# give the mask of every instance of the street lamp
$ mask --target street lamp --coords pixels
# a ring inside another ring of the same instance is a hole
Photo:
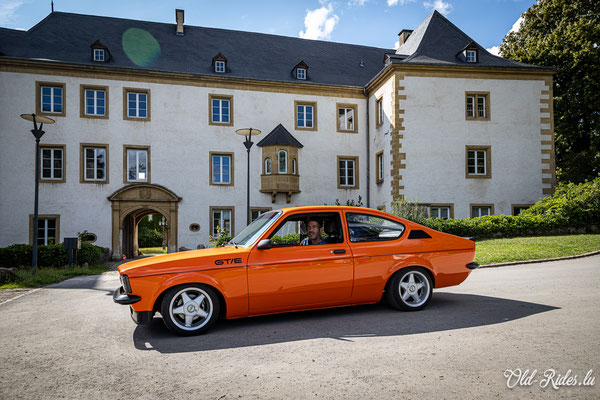
[[[39,181],[39,143],[41,138],[45,132],[42,129],[44,123],[49,124],[54,124],[55,122],[53,119],[41,116],[37,116],[33,114],[21,114],[20,117],[28,121],[32,121],[34,127],[31,131],[34,136],[36,141],[35,150],[35,189],[34,212],[33,240],[32,259],[33,274],[36,273],[38,257],[37,247],[38,235],[38,203]]]
[[[158,223],[162,228],[162,248],[164,251],[166,247],[165,232],[165,227],[168,225],[164,216],[162,216]]]
[[[244,128],[236,130],[236,134],[241,135],[245,137],[244,146],[246,147],[248,156],[247,167],[247,224],[250,224],[251,220],[250,207],[250,150],[253,144],[250,137],[259,135],[261,132],[260,130],[251,128]]]

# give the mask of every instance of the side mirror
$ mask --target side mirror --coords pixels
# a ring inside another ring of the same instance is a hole
[[[257,247],[257,249],[259,249],[263,250],[272,248],[272,243],[270,239],[264,239],[260,241]]]

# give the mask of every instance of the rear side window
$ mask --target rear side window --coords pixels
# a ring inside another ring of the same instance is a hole
[[[401,237],[405,229],[403,224],[377,216],[359,213],[346,213],[350,242],[388,241],[397,239]]]

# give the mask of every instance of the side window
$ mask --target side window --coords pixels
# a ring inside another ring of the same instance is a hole
[[[340,215],[337,213],[307,213],[293,215],[285,219],[270,236],[271,241],[274,246],[288,246],[328,244],[342,243],[344,241],[342,232]]]
[[[394,240],[401,237],[405,229],[403,224],[377,216],[367,214],[349,213],[346,216],[350,239],[351,242],[360,242],[383,241]]]

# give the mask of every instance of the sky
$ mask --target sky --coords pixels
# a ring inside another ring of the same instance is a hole
[[[483,47],[495,53],[503,38],[510,30],[518,29],[520,17],[536,0],[295,0],[172,0],[54,0],[55,11],[76,13],[169,23],[175,23],[175,8],[185,9],[185,24],[190,25],[239,30],[363,45],[392,49],[397,46],[398,34],[402,29],[414,29],[435,9],[441,13]],[[50,13],[52,0],[0,0],[0,27],[28,30]]]

